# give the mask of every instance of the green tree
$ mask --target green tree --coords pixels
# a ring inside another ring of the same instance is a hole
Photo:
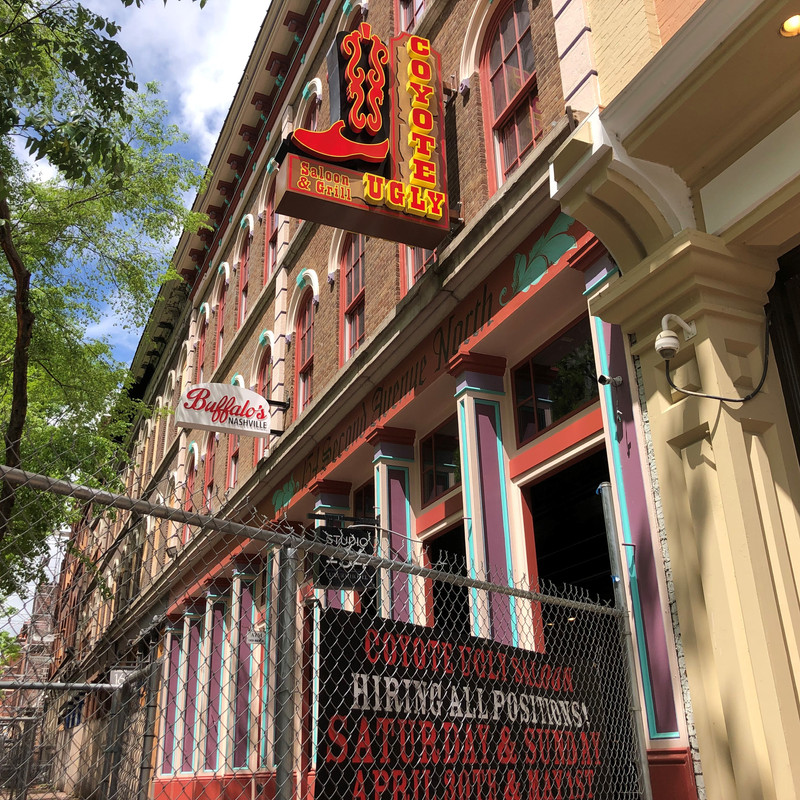
[[[112,447],[116,429],[104,424],[124,375],[123,366],[114,362],[107,344],[86,340],[86,330],[106,302],[112,302],[116,312],[135,325],[144,322],[159,283],[177,277],[169,270],[168,249],[183,229],[196,229],[205,219],[186,210],[182,197],[203,187],[204,170],[173,152],[183,136],[166,122],[166,110],[152,85],[140,92],[131,72],[127,55],[115,39],[117,25],[72,0],[0,0],[0,304],[0,423],[3,427],[5,464],[41,468],[66,477],[78,476],[90,452],[100,452],[93,464],[107,464],[102,449]],[[63,519],[65,508],[53,498],[33,498],[3,482],[0,491],[0,591],[12,591],[28,578],[45,539]],[[55,175],[45,181],[29,162],[43,158]],[[121,0],[122,5],[140,5],[143,0]]]

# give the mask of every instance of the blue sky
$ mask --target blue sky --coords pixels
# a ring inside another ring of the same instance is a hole
[[[190,136],[190,141],[182,154],[204,164],[208,161],[260,26],[269,4],[269,0],[209,0],[202,10],[197,2],[170,0],[165,4],[160,0],[145,0],[142,8],[124,8],[119,0],[84,0],[85,5],[117,22],[122,28],[117,38],[132,59],[133,68],[140,83],[159,81],[162,96],[168,103],[171,120]],[[138,344],[140,332],[122,329],[110,304],[102,320],[89,328],[89,336],[109,340],[118,360],[129,364]],[[188,205],[194,198],[187,198]]]

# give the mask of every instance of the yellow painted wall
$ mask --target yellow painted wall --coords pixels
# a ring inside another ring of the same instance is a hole
[[[605,106],[623,89],[660,48],[661,44],[654,0],[588,0],[587,6],[600,88],[601,105]]]

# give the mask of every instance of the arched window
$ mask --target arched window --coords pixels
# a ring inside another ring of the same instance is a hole
[[[418,247],[414,247],[403,245],[401,248],[401,256],[404,260],[403,285],[402,289],[404,294],[409,290],[434,263],[435,259],[435,250]]]
[[[248,307],[247,302],[248,298],[249,268],[251,241],[250,233],[248,228],[244,235],[239,261],[238,271],[239,275],[239,296],[237,320],[237,328],[241,326],[246,318]]]
[[[211,510],[211,505],[214,495],[214,478],[216,447],[216,434],[210,433],[208,437],[206,449],[204,473],[203,498],[203,506],[206,511]]]
[[[217,334],[214,355],[214,370],[218,366],[224,351],[224,338],[225,312],[227,289],[227,282],[223,277],[220,284],[217,307]]]
[[[184,511],[191,513],[195,510],[195,500],[194,496],[196,472],[197,464],[194,449],[192,449],[187,466],[186,478],[183,507]],[[184,543],[189,539],[191,529],[188,524],[183,526],[183,532],[182,539]]]
[[[256,381],[255,392],[268,400],[271,398],[272,386],[272,355],[271,348],[266,346],[260,360],[256,376]],[[266,450],[268,439],[263,437],[259,437],[255,439],[254,454],[254,461],[257,463],[263,456]]]
[[[399,0],[399,13],[400,28],[401,32],[413,32],[416,28],[425,10],[425,0]]]
[[[204,365],[208,324],[208,317],[201,306],[201,317],[199,321],[199,330],[196,354],[196,368],[195,372],[196,378],[195,382],[199,384],[204,382]]]
[[[481,77],[487,126],[487,145],[494,154],[495,174],[495,185],[499,186],[519,165],[521,161],[531,150],[542,133],[535,61],[527,0],[514,0],[501,6],[488,30],[481,66]]]
[[[239,451],[240,438],[238,434],[229,434],[228,441],[228,460],[227,471],[226,488],[231,489],[235,487],[238,479]]]
[[[274,273],[277,263],[278,239],[278,218],[275,209],[275,188],[274,183],[269,191],[265,213],[266,230],[265,235],[266,246],[265,251],[264,274],[264,283],[266,284]]]
[[[313,292],[309,288],[302,299],[298,315],[296,333],[296,350],[297,398],[296,407],[298,415],[313,400],[314,312]]]
[[[340,269],[342,290],[343,338],[344,344],[343,361],[349,359],[363,342],[365,337],[365,326],[364,250],[365,238],[362,234],[347,234],[344,244]]]

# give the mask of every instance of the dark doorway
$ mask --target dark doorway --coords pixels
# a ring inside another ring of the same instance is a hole
[[[467,587],[434,580],[432,587],[434,629],[449,636],[467,636],[469,632],[469,595]],[[464,577],[467,575],[465,533],[462,524],[441,535],[427,544],[427,554],[432,568]]]
[[[580,587],[594,597],[610,601],[614,597],[601,497],[595,493],[598,485],[609,478],[605,451],[599,451],[528,488],[528,500],[533,523],[534,539],[539,579],[559,586],[566,584]]]
[[[800,246],[779,259],[779,268],[774,285],[769,294],[769,305],[771,328],[770,332],[788,415],[793,434],[796,451],[800,457]]]

